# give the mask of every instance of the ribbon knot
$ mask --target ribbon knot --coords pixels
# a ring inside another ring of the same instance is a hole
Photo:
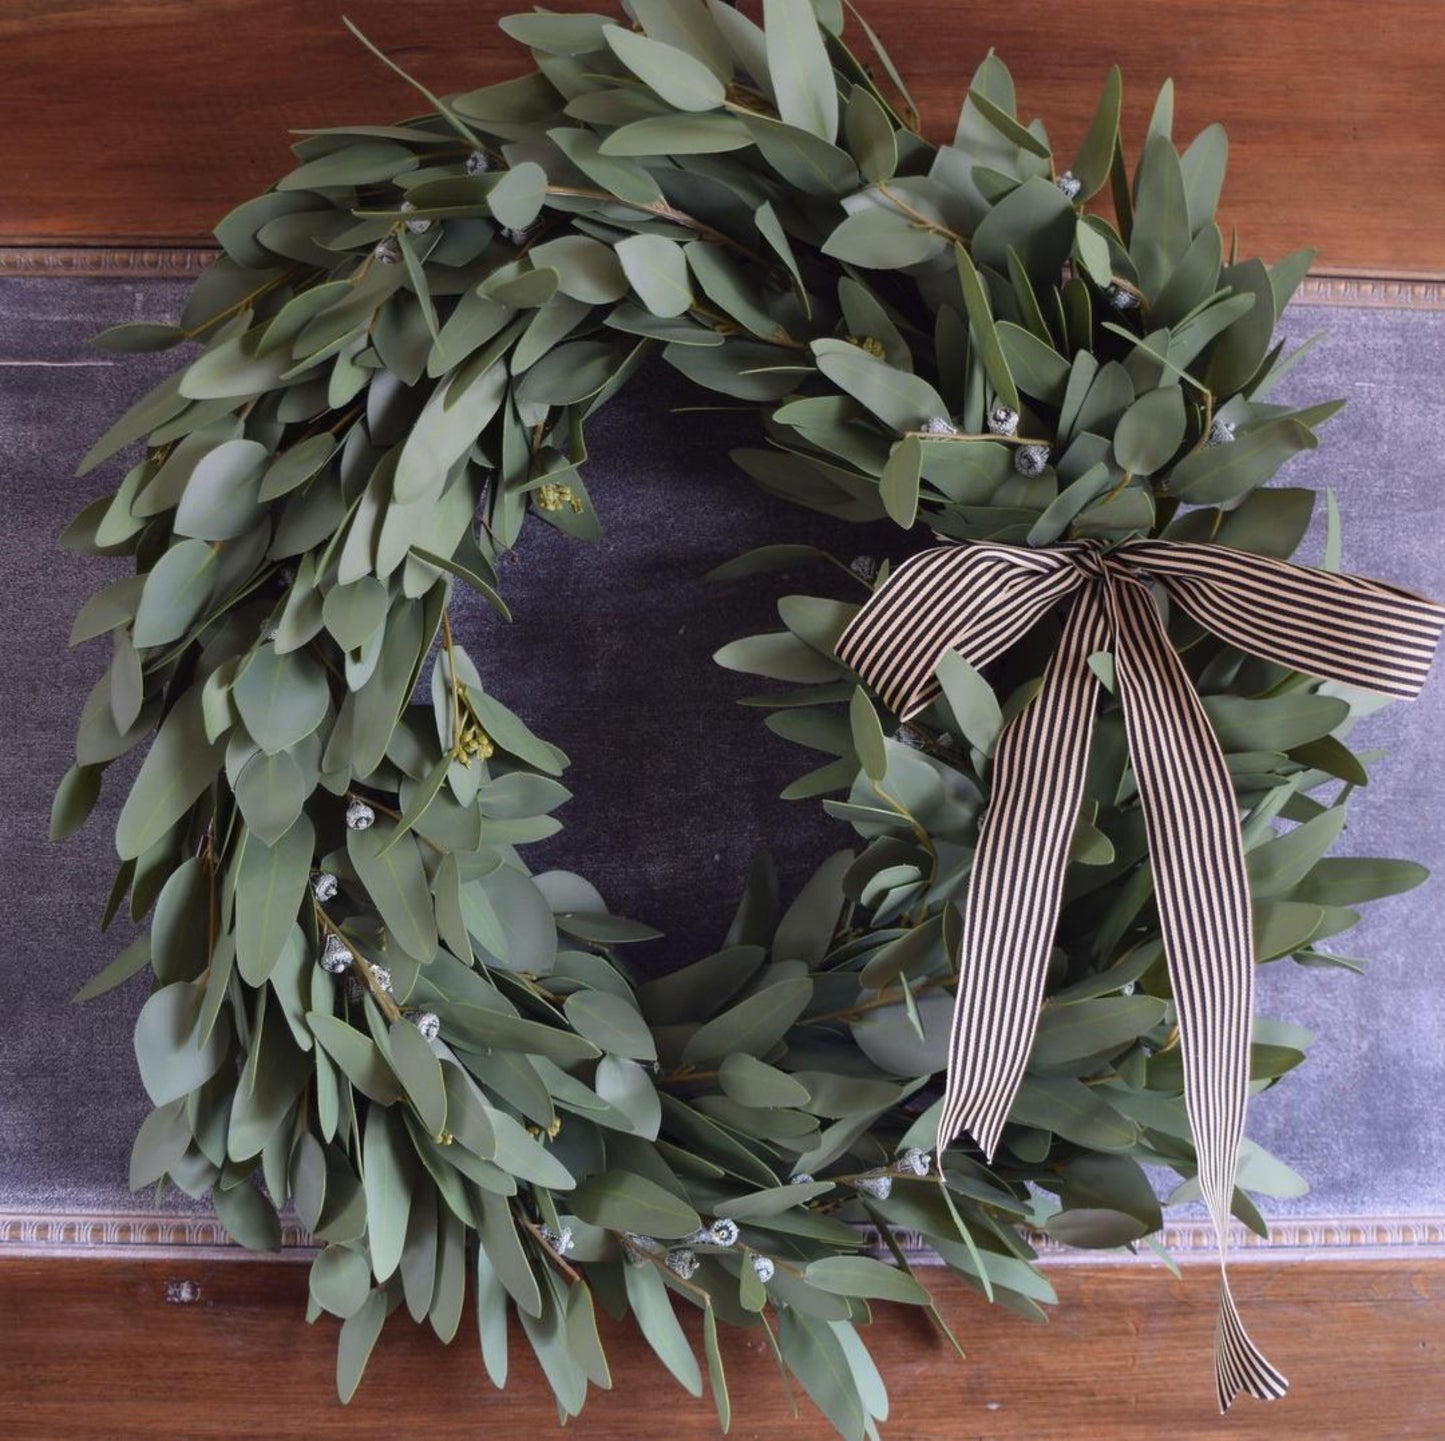
[[[1186,1107],[1196,1148],[1199,1183],[1220,1244],[1220,1308],[1215,1340],[1216,1385],[1222,1411],[1242,1389],[1264,1400],[1284,1395],[1288,1383],[1251,1342],[1234,1307],[1225,1267],[1227,1231],[1247,1099],[1255,968],[1247,871],[1232,780],[1203,704],[1168,634],[1155,591],[1230,645],[1297,672],[1408,699],[1423,686],[1445,619],[1445,608],[1401,588],[1210,544],[1139,538],[1110,547],[1090,538],[1037,549],[990,543],[945,543],[905,561],[857,614],[838,643],[838,654],[906,721],[941,694],[934,668],[950,648],[979,669],[1009,648],[1063,600],[1071,603],[1036,697],[1003,728],[994,753],[990,802],[980,827],[963,913],[959,974],[938,1140],[940,1148],[967,1131],[991,1160],[1028,1063],[1060,907],[1069,849],[1083,794],[1098,682],[1089,657],[1109,651],[1146,829],[1160,923],[1178,1018]]]

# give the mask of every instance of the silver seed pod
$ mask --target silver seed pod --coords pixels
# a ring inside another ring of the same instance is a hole
[[[1058,188],[1069,201],[1075,201],[1082,190],[1082,181],[1075,176],[1072,171],[1066,171],[1056,179],[1056,183]]]
[[[875,1199],[882,1200],[888,1199],[891,1194],[892,1186],[892,1178],[884,1173],[879,1175],[860,1177],[854,1182],[855,1188],[860,1192]]]
[[[319,961],[321,968],[331,974],[342,974],[349,970],[353,963],[353,953],[344,941],[336,934],[328,934]]]
[[[1016,410],[1002,405],[997,405],[991,408],[986,419],[986,427],[991,434],[1010,436],[1017,434],[1020,417]]]
[[[739,1238],[740,1230],[736,1222],[728,1218],[718,1218],[711,1224],[709,1240],[712,1244],[724,1247],[730,1247],[736,1244]]]
[[[871,584],[878,574],[879,567],[876,559],[871,556],[861,555],[854,558],[851,562],[849,568],[851,572],[862,580]]]
[[[405,221],[405,227],[408,233],[415,234],[422,234],[430,230],[433,222],[430,218],[421,217]],[[403,202],[400,208],[402,213],[407,214],[413,213],[417,207],[409,200]]]
[[[476,150],[469,154],[465,163],[466,173],[470,176],[480,175],[488,172],[490,168],[490,163],[484,151]]]
[[[927,1176],[932,1168],[932,1157],[930,1152],[914,1147],[906,1150],[898,1162],[898,1170],[902,1173],[920,1177]]]
[[[921,750],[924,746],[924,738],[917,730],[910,726],[904,725],[898,728],[894,735],[895,741],[911,750]]]
[[[440,1019],[435,1013],[428,1011],[421,1011],[411,1017],[412,1022],[423,1039],[429,1042],[437,1038],[440,1030]]]
[[[812,1174],[805,1172],[799,1172],[792,1175],[789,1179],[789,1184],[796,1185],[813,1184],[814,1178]]]
[[[385,265],[396,264],[402,260],[402,254],[399,245],[394,236],[387,235],[373,249],[373,256],[381,263]]]
[[[358,831],[369,829],[375,823],[375,812],[371,806],[360,800],[353,800],[348,806],[345,819],[347,827],[351,830]]]
[[[371,971],[376,984],[383,992],[390,994],[393,990],[393,977],[388,967],[372,964]]]
[[[940,436],[953,436],[958,434],[957,430],[948,417],[942,416],[935,416],[928,419],[922,428],[925,434]]]
[[[664,1257],[664,1265],[683,1280],[689,1280],[695,1273],[699,1264],[696,1254],[690,1248],[680,1247],[669,1250]]]
[[[1236,429],[1234,423],[1216,416],[1212,421],[1205,445],[1211,447],[1232,443],[1235,439]]]
[[[654,1238],[639,1233],[625,1232],[622,1237],[624,1256],[629,1263],[636,1265],[645,1264],[650,1256],[658,1250],[658,1244]]]
[[[1105,295],[1107,301],[1115,309],[1121,311],[1136,309],[1140,304],[1140,298],[1134,291],[1123,285],[1116,283],[1111,283],[1107,288]]]
[[[323,904],[335,898],[339,890],[339,883],[337,878],[334,874],[322,871],[317,873],[312,880],[311,886],[313,895],[316,901]]]
[[[1025,445],[1017,448],[1014,455],[1014,467],[1018,473],[1027,477],[1034,477],[1042,474],[1049,464],[1050,452],[1046,445]]]
[[[772,1279],[775,1273],[775,1264],[768,1256],[754,1254],[751,1258],[751,1266],[758,1279],[765,1285]]]
[[[573,1249],[575,1244],[572,1228],[564,1226],[560,1231],[554,1231],[551,1227],[544,1225],[538,1228],[540,1236],[544,1243],[559,1256],[563,1256]]]

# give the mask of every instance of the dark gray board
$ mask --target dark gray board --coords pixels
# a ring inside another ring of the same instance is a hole
[[[728,447],[756,439],[749,421],[668,409],[709,401],[655,368],[593,421],[589,479],[607,534],[589,547],[533,526],[504,584],[519,619],[510,628],[473,607],[460,630],[493,687],[573,757],[564,835],[528,853],[533,865],[573,867],[592,878],[614,908],[663,927],[648,963],[661,966],[709,951],[723,933],[753,849],[771,845],[791,883],[851,837],[813,805],[789,806],[775,798],[809,756],[766,732],[757,713],[731,704],[751,683],[713,666],[710,653],[729,638],[775,626],[773,601],[790,583],[767,578],[725,587],[701,579],[720,560],[765,540],[814,540],[845,556],[882,548],[901,555],[896,531],[820,525],[817,517],[760,496],[727,460]],[[67,998],[114,954],[124,938],[97,932],[98,903],[113,870],[110,829],[119,797],[64,846],[44,840],[51,788],[68,763],[77,710],[104,663],[103,643],[69,653],[64,646],[75,609],[106,577],[106,565],[57,551],[53,541],[68,517],[117,479],[114,465],[77,482],[73,466],[95,435],[168,366],[166,358],[101,357],[84,344],[94,329],[123,319],[168,317],[184,289],[170,281],[0,280],[0,544],[8,595],[0,661],[0,1210],[90,1211],[136,1207],[124,1184],[131,1137],[148,1107],[136,1077],[129,1032],[145,986],[140,979],[86,1008]],[[1445,1144],[1439,1089],[1445,1029],[1440,973],[1445,927],[1436,884],[1371,908],[1344,948],[1373,960],[1366,978],[1275,964],[1261,975],[1260,1011],[1307,1025],[1320,1035],[1309,1064],[1253,1104],[1249,1133],[1312,1180],[1308,1196],[1263,1204],[1268,1215],[1420,1215],[1445,1213],[1445,1187],[1433,1159]],[[1290,381],[1299,397],[1348,396],[1350,408],[1326,429],[1321,450],[1289,467],[1289,483],[1336,487],[1344,516],[1347,567],[1438,594],[1445,591],[1445,492],[1439,480],[1445,430],[1445,313],[1299,307],[1286,318],[1294,340],[1322,328],[1330,334]],[[1421,703],[1394,707],[1369,722],[1368,739],[1391,754],[1358,798],[1344,847],[1355,854],[1408,855],[1445,870],[1445,787],[1434,766],[1445,716],[1445,681],[1437,674]],[[847,582],[803,572],[793,587],[846,593]]]

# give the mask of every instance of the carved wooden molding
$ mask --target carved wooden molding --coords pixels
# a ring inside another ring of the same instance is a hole
[[[0,247],[0,276],[35,276],[189,278],[203,270],[218,253],[215,248],[154,246]],[[1331,306],[1436,310],[1445,309],[1445,279],[1378,273],[1317,273],[1306,277],[1297,294],[1303,303]]]
[[[130,1257],[170,1252],[192,1257],[231,1259],[267,1259],[232,1244],[214,1217],[147,1213],[65,1214],[0,1212],[0,1259],[25,1256]],[[1283,1218],[1272,1222],[1268,1242],[1236,1224],[1231,1235],[1231,1259],[1236,1262],[1387,1258],[1445,1258],[1445,1216]],[[1218,1255],[1211,1226],[1202,1220],[1167,1223],[1160,1240],[1178,1262],[1213,1261]],[[1041,1235],[1031,1237],[1046,1265],[1153,1263],[1155,1255],[1145,1248],[1135,1255],[1123,1251],[1097,1252],[1068,1248]],[[308,1260],[313,1242],[303,1228],[287,1221],[282,1228],[283,1259]],[[930,1260],[918,1238],[899,1232],[899,1239],[920,1262]]]

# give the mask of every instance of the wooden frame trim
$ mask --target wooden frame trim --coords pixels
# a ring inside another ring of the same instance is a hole
[[[65,247],[0,245],[0,276],[119,278],[130,276],[150,278],[188,278],[199,274],[219,252],[215,248],[147,246],[99,246]],[[1320,273],[1309,274],[1298,291],[1300,300],[1309,304],[1349,307],[1445,310],[1445,279],[1404,273]]]
[[[217,1219],[203,1215],[187,1216],[152,1213],[86,1213],[0,1212],[0,1259],[23,1257],[125,1258],[168,1255],[227,1260],[266,1259],[231,1243]],[[1230,1241],[1232,1258],[1237,1262],[1313,1261],[1323,1259],[1445,1259],[1445,1215],[1381,1217],[1362,1216],[1283,1218],[1272,1221],[1268,1241],[1236,1224]],[[1200,1220],[1166,1223],[1161,1240],[1166,1249],[1181,1263],[1217,1261],[1217,1249],[1211,1225]],[[1136,1265],[1156,1261],[1152,1252],[1098,1252],[1073,1249],[1036,1234],[1031,1239],[1048,1265]],[[293,1221],[282,1228],[282,1258],[292,1260],[309,1259],[313,1249],[309,1235]],[[925,1262],[929,1259],[919,1239],[900,1232],[900,1240],[911,1254]]]

